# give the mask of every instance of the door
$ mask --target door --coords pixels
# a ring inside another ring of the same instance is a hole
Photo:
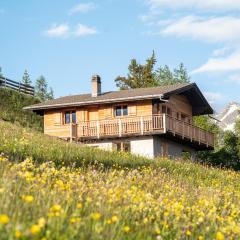
[[[90,108],[88,111],[88,121],[95,121],[99,119],[98,114],[98,108]]]

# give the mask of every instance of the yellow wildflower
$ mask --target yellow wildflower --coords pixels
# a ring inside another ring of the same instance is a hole
[[[130,227],[128,226],[124,226],[123,229],[124,232],[127,233],[130,231]]]
[[[76,223],[80,223],[81,222],[81,218],[79,217],[74,217],[70,218],[70,223],[74,223],[72,224]]]
[[[4,162],[7,161],[7,158],[3,157],[5,156],[0,156],[0,162]]]
[[[155,234],[160,235],[161,232],[159,228],[156,228],[155,230]]]
[[[216,236],[216,240],[224,240],[224,236],[221,232],[217,232]]]
[[[0,217],[0,224],[1,224],[5,225],[9,223],[10,219],[9,218],[6,214],[1,214]]]
[[[43,218],[39,218],[38,222],[38,226],[41,228],[43,228],[45,226],[46,222],[45,218],[41,217]]]
[[[37,235],[41,230],[40,226],[36,224],[32,226],[30,230],[31,234],[33,235]]]
[[[29,203],[33,202],[34,198],[33,196],[29,195],[25,195],[23,197],[22,195],[22,199],[26,202]]]
[[[91,218],[95,220],[99,220],[101,218],[101,214],[99,213],[93,213],[92,215],[91,213]]]
[[[144,218],[143,221],[144,224],[147,224],[148,222],[148,218]]]
[[[49,211],[58,212],[62,209],[60,205],[58,204],[53,205],[50,209],[51,210]]]
[[[191,236],[191,234],[192,234],[190,230],[187,230],[186,233],[187,236]]]
[[[5,189],[6,188],[0,188],[0,193],[4,193]]]
[[[113,215],[111,219],[112,221],[114,223],[118,221],[118,217],[114,215],[114,217]]]
[[[81,209],[82,207],[82,203],[78,203],[77,206],[78,209]]]
[[[22,235],[22,233],[18,230],[15,231],[15,236],[16,238],[20,238]]]

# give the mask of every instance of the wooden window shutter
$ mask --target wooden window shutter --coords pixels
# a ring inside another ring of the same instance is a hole
[[[103,118],[107,119],[111,119],[112,117],[112,107],[108,106],[110,107],[106,107],[104,111],[104,115],[105,117]]]
[[[137,110],[136,105],[129,105],[128,108],[129,115],[132,116],[137,115]]]
[[[62,121],[62,115],[59,111],[58,113],[53,114],[55,115],[55,125],[61,125]]]

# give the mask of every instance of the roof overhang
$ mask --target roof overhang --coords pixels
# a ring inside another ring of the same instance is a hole
[[[35,105],[29,106],[24,108],[24,110],[31,110],[37,113],[42,115],[46,109],[47,110],[62,108],[68,108],[84,106],[115,103],[125,102],[145,100],[152,99],[167,99],[173,95],[183,95],[187,97],[189,101],[192,105],[193,115],[196,116],[198,115],[213,114],[213,110],[208,102],[196,84],[192,83],[178,89],[162,94],[142,95],[138,96],[126,97],[122,97],[106,99],[96,99],[92,100],[67,103],[48,104],[47,102],[41,106]]]
[[[34,106],[34,105],[27,107],[22,108],[25,110],[31,110],[39,113],[45,110],[56,109],[60,107],[63,108],[74,107],[85,106],[103,104],[114,103],[134,101],[146,100],[150,99],[149,100],[163,97],[163,94],[155,94],[153,95],[139,96],[119,98],[113,99],[96,100],[79,102],[70,103],[60,104],[55,104],[39,106]]]
[[[192,84],[186,86],[180,89],[175,90],[171,92],[169,92],[163,95],[163,96],[167,98],[171,96],[176,94],[183,95],[187,97],[192,106],[193,116],[204,115],[209,114],[213,114],[214,112],[214,111],[198,87],[196,83],[192,83]]]

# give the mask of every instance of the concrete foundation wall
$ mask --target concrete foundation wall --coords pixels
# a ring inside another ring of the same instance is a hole
[[[131,153],[136,155],[143,156],[149,158],[154,158],[154,147],[153,143],[154,143],[153,137],[147,137],[145,138],[138,138],[134,140],[131,140]]]
[[[85,144],[92,147],[96,147],[99,148],[103,150],[112,151],[112,142],[100,142],[98,143]]]
[[[191,158],[195,159],[195,155],[196,151],[192,148],[188,146],[181,144],[180,144],[176,142],[161,138],[162,137],[154,137],[154,155],[155,157],[159,156],[163,156],[162,149],[163,144],[167,145],[168,151],[168,156],[171,158],[179,158],[181,157],[183,152],[188,152],[191,154]]]
[[[164,156],[163,155],[163,146],[167,147],[168,151],[167,152],[169,158],[180,158],[182,155],[183,151],[186,151],[190,153],[192,158],[194,159],[195,157],[195,150],[192,148],[188,146],[172,141],[162,138],[158,136],[148,136],[146,137],[137,137],[130,139],[126,140],[130,142],[131,148],[131,153],[137,155],[149,158],[160,157]],[[108,140],[109,141],[95,143],[91,143],[87,144],[88,146],[97,147],[104,150],[111,151],[112,151],[113,147],[113,142],[117,141],[115,140],[112,141]],[[119,141],[126,141],[124,140],[116,139]]]

